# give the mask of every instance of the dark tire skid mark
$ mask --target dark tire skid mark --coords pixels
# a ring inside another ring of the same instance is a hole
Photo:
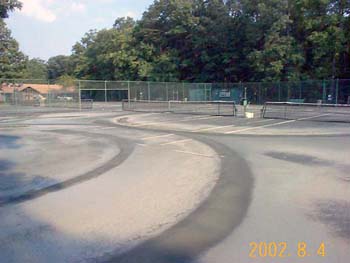
[[[2,198],[0,198],[0,207],[7,206],[5,205],[15,204],[35,199],[50,193],[60,191],[98,177],[108,171],[124,162],[131,154],[134,148],[134,144],[130,141],[116,137],[116,136],[101,134],[85,132],[81,132],[68,130],[56,130],[50,132],[54,132],[64,134],[77,134],[86,136],[94,138],[98,138],[102,136],[106,138],[109,138],[117,143],[120,148],[120,152],[107,162],[101,166],[98,167],[86,173],[62,182],[56,183],[38,190],[31,190],[19,195],[10,196]]]
[[[224,156],[221,160],[221,169],[218,181],[208,198],[202,202],[200,206],[187,217],[177,224],[159,235],[146,241],[127,252],[120,255],[117,250],[115,253],[107,254],[102,258],[93,260],[99,262],[141,263],[180,263],[191,262],[203,252],[217,244],[225,238],[243,221],[251,201],[251,197],[253,186],[253,178],[248,165],[240,156],[228,147],[213,140],[206,136],[170,131],[173,133],[191,138],[199,141],[209,146],[216,151],[219,156]],[[120,126],[127,129],[136,129],[131,127]],[[150,131],[150,129],[135,128],[138,130],[145,130]],[[165,132],[163,131],[152,130],[159,132]]]

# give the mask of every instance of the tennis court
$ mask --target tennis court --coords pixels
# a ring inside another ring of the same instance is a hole
[[[198,102],[194,103],[190,102],[131,102],[129,107],[129,102],[123,102],[123,109],[132,114],[127,117],[116,118],[114,122],[134,127],[165,130],[170,129],[195,133],[226,134],[224,135],[238,134],[290,135],[348,134],[350,125],[350,107],[347,105],[326,105],[299,103],[267,103],[263,106],[256,106],[258,105],[244,107],[240,105],[222,104],[221,108],[227,107],[229,108],[225,113],[232,113],[230,114],[220,114],[218,110],[222,102]],[[251,112],[254,114],[254,118],[244,118],[244,111]],[[136,112],[146,112],[147,116],[134,114]]]
[[[308,263],[347,262],[349,239],[349,174],[350,124],[346,122],[332,122],[277,118],[243,118],[241,114],[225,116],[217,114],[217,105],[200,104],[200,114],[176,113],[169,111],[151,112],[123,111],[121,103],[94,103],[93,109],[85,110],[39,107],[2,108],[0,112],[0,207],[1,211],[0,230],[0,252],[3,262],[46,262],[49,257],[51,262],[120,262],[137,263],[141,262],[164,263],[195,262],[207,263],[250,262],[250,242],[284,242],[288,245],[283,262],[294,263],[300,259],[297,254],[298,240],[306,242],[310,255],[302,260]],[[327,257],[318,256],[317,250],[324,241]],[[271,257],[259,257],[256,262],[271,262]],[[198,103],[184,109],[198,109]],[[243,107],[235,104],[239,114]]]

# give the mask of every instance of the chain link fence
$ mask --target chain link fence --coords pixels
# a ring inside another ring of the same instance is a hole
[[[61,108],[92,108],[92,100],[85,100],[81,98],[79,90],[74,81],[70,84],[64,83],[63,84],[53,80],[29,79],[0,79],[0,105],[19,106],[44,107]]]
[[[99,81],[77,80],[77,84],[78,88],[81,92],[81,97],[92,99],[95,101],[103,101],[107,102],[114,101],[120,101],[124,99],[156,101],[212,101],[212,84],[208,83],[195,83],[173,82],[154,82],[132,81]]]
[[[16,79],[12,80],[3,78],[0,82],[0,104],[28,106],[62,107],[73,108],[87,108],[91,107],[91,102],[110,102],[121,101],[125,99],[147,101],[229,101],[233,102],[237,105],[242,104],[245,98],[250,105],[262,105],[266,102],[284,102],[340,104],[350,104],[350,80],[345,79],[325,80],[313,80],[293,82],[282,82],[266,83],[262,82],[252,83],[196,83],[174,82],[153,82],[131,81],[102,81],[80,80],[72,81],[69,85],[50,80]]]
[[[337,79],[335,80],[313,80],[293,82],[284,82],[266,83],[262,82],[252,83],[237,83],[213,84],[213,91],[212,91],[214,99],[227,99],[235,101],[238,105],[245,97],[250,104],[261,105],[267,102],[287,102],[310,103],[315,103],[320,102],[330,104],[350,104],[350,80],[344,79]],[[227,92],[227,98],[223,98],[218,94]]]

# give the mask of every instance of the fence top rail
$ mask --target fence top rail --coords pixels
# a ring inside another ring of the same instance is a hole
[[[171,100],[168,102],[172,103],[185,104],[224,104],[235,105],[235,102],[233,101],[224,101],[220,100],[208,101],[181,101]]]
[[[350,104],[332,104],[314,103],[306,103],[288,102],[265,102],[265,105],[269,105],[284,106],[307,106],[314,107],[312,106],[325,107],[339,107],[350,108]]]
[[[189,82],[178,80],[180,81],[168,81],[170,82],[162,81],[140,81],[118,80],[81,80],[77,79],[76,82],[88,82],[105,83],[103,82],[112,83],[146,83],[169,84],[176,84],[197,85],[195,84],[202,85],[229,85],[231,84],[244,86],[245,85],[249,85],[251,84],[256,85],[258,84],[265,85],[269,84],[274,85],[280,85],[297,84],[308,83],[317,82],[321,83],[325,82],[348,81],[350,81],[350,79],[326,79],[322,80],[312,79],[306,80],[284,81],[271,81],[267,82],[263,81],[259,82],[255,81],[245,82]]]
[[[224,104],[235,105],[235,102],[233,101],[224,101],[220,100],[210,101],[186,101],[168,100],[137,100],[129,99],[131,100],[126,99],[122,101],[124,102],[128,102],[143,103],[166,103],[189,104]]]
[[[254,81],[248,82],[250,81],[244,82],[245,81],[239,82],[219,82],[221,81],[215,82],[189,82],[178,80],[180,81],[141,81],[119,80],[92,80],[76,79],[73,81],[83,83],[87,82],[94,83],[133,83],[147,83],[170,84],[187,84],[187,85],[191,84],[196,85],[194,84],[203,85],[214,85],[212,84],[221,85],[226,85],[231,84],[240,85],[259,84],[264,85],[269,84],[273,85],[286,84],[297,84],[317,82],[327,82],[346,81],[350,81],[350,79],[327,79],[319,80],[315,79],[303,80],[281,81],[269,81],[271,82],[264,81],[258,82]],[[17,78],[19,79],[13,78],[0,78],[0,82],[17,82],[34,81],[38,81],[48,83],[53,83],[57,81],[56,79],[45,79]]]
[[[129,84],[136,83],[144,83],[169,84],[175,84],[200,85],[211,85],[214,83],[197,82],[193,82],[177,81],[179,82],[174,81],[170,82],[158,81],[132,81],[124,80],[126,81],[110,80],[75,80],[73,81],[80,83],[78,82],[84,83],[88,82],[93,83],[131,83]]]

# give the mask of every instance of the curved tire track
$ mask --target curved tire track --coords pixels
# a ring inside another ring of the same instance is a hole
[[[191,262],[203,252],[221,241],[225,238],[241,223],[247,212],[251,199],[251,195],[253,187],[253,178],[248,165],[240,156],[228,147],[217,142],[205,136],[172,131],[172,133],[192,138],[206,144],[215,150],[219,155],[223,155],[221,169],[219,179],[208,198],[202,202],[200,206],[187,217],[169,229],[157,236],[146,241],[127,252],[119,255],[117,250],[114,254],[109,254],[95,261],[102,262],[135,263],[180,263]],[[135,128],[138,130],[148,130],[150,129]],[[136,129],[128,127],[122,126],[123,128]]]
[[[121,139],[115,136],[103,134],[103,138],[104,137],[116,141],[121,151],[107,162],[100,166],[88,172],[73,178],[39,189],[35,190],[31,190],[21,194],[0,198],[0,207],[7,206],[5,205],[15,204],[35,199],[47,194],[65,189],[100,176],[113,168],[118,166],[126,160],[130,155],[133,151],[135,145],[129,141],[125,139]],[[86,136],[94,138],[100,138],[102,135],[96,133],[82,132],[67,130],[56,130],[50,132],[54,132],[64,134],[77,134]]]

